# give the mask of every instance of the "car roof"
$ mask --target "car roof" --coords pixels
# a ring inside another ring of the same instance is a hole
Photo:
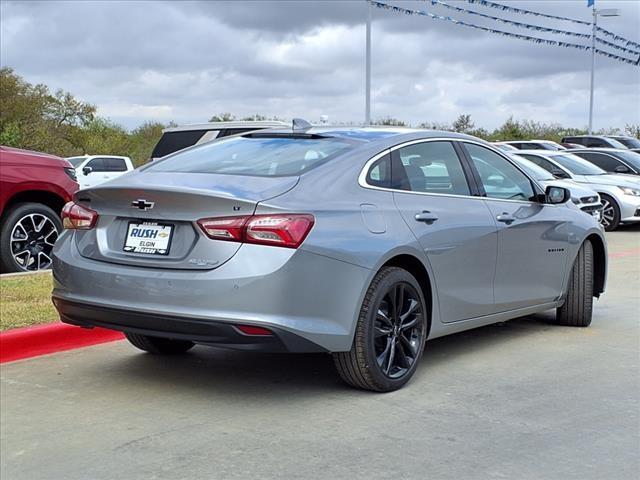
[[[446,131],[420,129],[416,129],[407,127],[387,126],[356,127],[352,126],[323,126],[321,127],[313,127],[298,131],[294,131],[290,128],[284,129],[280,128],[257,132],[248,135],[290,135],[295,134],[333,138],[340,138],[356,140],[366,143],[371,142],[377,142],[393,144],[398,142],[422,139],[437,138],[441,138],[480,141],[489,145],[489,143],[468,135]]]
[[[556,142],[549,140],[545,140],[533,139],[531,140],[512,140],[500,142],[501,143],[511,144],[512,143],[549,143],[556,144]]]
[[[106,154],[100,154],[92,155],[86,154],[84,155],[77,155],[66,157],[65,156],[66,159],[75,158],[84,158],[86,159],[99,157],[102,158],[109,158],[126,159],[130,159],[129,157],[125,156],[114,155]]]
[[[566,150],[570,153],[573,152],[590,152],[611,153],[617,153],[619,152],[622,153],[630,151],[627,149],[609,148],[605,147],[597,147],[593,148],[574,148]]]
[[[566,155],[572,153],[573,149],[567,150],[548,150],[530,149],[525,150],[519,150],[517,153],[518,155],[527,154],[546,156]],[[594,150],[592,149],[584,149],[587,150]]]
[[[276,128],[288,125],[287,123],[279,121],[231,121],[229,122],[211,122],[192,124],[187,124],[174,127],[170,127],[163,129],[163,133],[183,131],[202,130],[236,129],[239,128],[254,128],[258,129],[271,128]]]

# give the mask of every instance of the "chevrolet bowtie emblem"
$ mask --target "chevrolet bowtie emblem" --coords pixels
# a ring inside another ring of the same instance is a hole
[[[154,206],[154,202],[149,202],[143,199],[137,199],[139,200],[132,201],[131,206],[132,208],[136,208],[142,210],[148,210],[153,208]]]

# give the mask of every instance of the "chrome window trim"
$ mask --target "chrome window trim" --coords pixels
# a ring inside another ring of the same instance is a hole
[[[512,165],[534,184],[544,191],[540,185],[509,159],[498,149],[481,142],[465,139],[441,137],[432,137],[434,138],[420,139],[408,141],[389,148],[375,155],[367,161],[359,174],[358,181],[359,186],[363,188],[375,190],[407,194],[431,196],[487,200],[531,205],[558,206],[556,205],[524,200],[499,199],[486,196],[481,196],[450,194],[427,192],[419,192],[383,187],[374,186],[367,183],[366,179],[370,168],[377,160],[394,151],[401,148],[417,144],[438,141],[469,143],[484,147],[502,157]]]

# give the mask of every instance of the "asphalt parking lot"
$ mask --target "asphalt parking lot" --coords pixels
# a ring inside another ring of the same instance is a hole
[[[383,395],[349,389],[339,381],[328,356],[251,354],[198,347],[181,358],[158,358],[140,353],[123,341],[2,365],[1,374],[0,476],[3,480],[34,479],[320,478],[543,479],[636,479],[640,470],[640,228],[632,227],[608,234],[610,257],[608,292],[596,304],[593,324],[588,330],[550,325],[551,313],[491,326],[429,342],[419,370],[406,389]]]

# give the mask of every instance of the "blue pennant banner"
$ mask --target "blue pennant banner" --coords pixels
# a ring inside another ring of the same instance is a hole
[[[498,9],[502,11],[520,14],[546,18],[571,22],[575,24],[586,25],[592,26],[591,22],[572,18],[552,15],[509,6],[486,0],[467,0],[468,3],[480,5],[484,7],[488,7]],[[613,41],[624,43],[625,46],[629,47],[640,48],[640,43],[626,39],[625,37],[620,36],[601,27],[597,27],[597,31],[608,37],[613,38]]]
[[[441,0],[421,0],[435,6],[439,6],[459,12],[477,16],[499,22],[500,23],[542,32],[547,32],[555,34],[560,34],[582,38],[591,38],[590,34],[551,28],[523,23],[489,15],[483,13],[465,9],[457,6],[451,5]]]
[[[433,19],[441,20],[495,34],[512,38],[529,41],[538,44],[542,44],[567,48],[572,48],[585,51],[589,51],[592,47],[590,46],[535,37],[513,33],[481,26],[458,20],[448,16],[443,16],[420,10],[416,10],[408,9],[372,0],[366,0],[376,8],[388,10],[393,12],[412,16],[414,15],[427,17]],[[600,49],[594,49],[595,53],[616,60],[633,65],[638,65],[638,61],[617,55],[611,53]]]

